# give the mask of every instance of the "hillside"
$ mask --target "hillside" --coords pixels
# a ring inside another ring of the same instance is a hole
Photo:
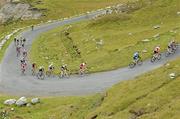
[[[144,61],[152,55],[152,49],[159,44],[163,52],[167,49],[167,44],[171,39],[175,39],[178,42],[180,42],[180,16],[178,13],[180,10],[180,0],[140,0],[136,2],[128,2],[128,5],[135,5],[139,6],[125,12],[121,13],[114,13],[103,16],[100,16],[92,20],[73,24],[55,29],[42,34],[34,42],[31,51],[31,61],[36,62],[40,65],[47,66],[49,62],[54,62],[57,67],[66,62],[73,73],[76,73],[79,63],[87,60],[89,72],[95,72],[115,69],[126,66],[132,61],[132,54],[136,51],[140,51]],[[8,99],[13,98],[18,99],[19,97],[2,94],[0,96],[0,119],[83,119],[179,119],[180,115],[180,56],[175,60],[167,63],[163,66],[153,71],[141,75],[131,80],[122,81],[108,89],[105,92],[91,95],[79,96],[70,96],[44,97],[40,97],[40,103],[34,105],[18,107],[14,105],[10,106],[4,105],[3,102]],[[104,4],[101,0],[60,0],[43,0],[43,4],[38,4],[34,2],[37,0],[23,0],[24,2],[28,2],[38,8],[44,9],[46,8],[49,10],[44,14],[48,15],[42,20],[56,19],[59,18],[59,14],[62,9],[66,11],[69,11],[63,14],[63,17],[86,11],[87,10],[94,9],[118,2],[120,0],[105,0]],[[33,21],[19,21],[0,26],[0,32],[2,36],[9,32],[14,28],[16,28],[37,23],[39,23],[41,19]],[[74,56],[74,49],[71,47],[75,44],[80,49],[81,53],[81,57]],[[68,37],[63,34],[65,29],[71,34]],[[170,74],[175,73],[175,78],[170,78]],[[5,50],[5,49],[0,51],[0,58]],[[17,81],[13,80],[12,84],[16,85]],[[44,80],[41,81],[45,84],[49,84]],[[2,87],[8,88],[8,86],[4,85]],[[75,11],[75,9],[79,9],[81,11]],[[122,0],[122,2],[127,2],[126,0]],[[96,6],[98,2],[99,6],[97,8]],[[34,97],[28,97],[29,100]],[[58,11],[54,12],[53,13],[53,9]],[[62,6],[65,4],[69,4],[66,6]],[[37,90],[33,87],[33,91]],[[63,8],[58,10],[58,7]],[[151,65],[157,65],[155,63]]]
[[[157,45],[161,46],[162,51],[166,50],[168,42],[174,38],[178,43],[180,40],[180,17],[177,13],[180,9],[180,0],[168,0],[165,2],[161,0],[156,0],[149,3],[148,0],[143,0],[133,3],[129,3],[128,5],[133,7],[140,6],[139,9],[127,10],[131,12],[118,13],[114,13],[107,15],[98,17],[88,22],[87,21],[58,28],[42,34],[33,44],[31,51],[31,61],[43,66],[48,67],[49,63],[53,62],[57,67],[63,64],[68,64],[69,68],[72,73],[77,73],[78,67],[81,62],[87,62],[89,70],[89,72],[93,72],[110,70],[119,68],[120,67],[126,66],[131,62],[133,53],[136,51],[140,51],[143,59],[151,57],[153,50]],[[67,28],[70,34],[67,38],[64,34],[64,32]],[[160,26],[160,28],[156,29],[153,27]],[[77,48],[80,53],[79,56],[77,52]]]
[[[110,0],[112,1],[106,0],[90,0],[92,1],[86,0],[80,0],[76,1],[72,0],[16,0],[14,1],[19,1],[14,3],[13,3],[12,7],[19,3],[27,3],[31,6],[30,10],[41,11],[39,12],[43,14],[42,15],[39,19],[25,20],[27,19],[21,20],[23,19],[18,19],[14,20],[10,18],[7,22],[3,23],[4,24],[0,23],[0,43],[3,38],[11,33],[16,29],[23,28],[29,26],[30,26],[33,24],[37,24],[53,20],[55,20],[83,13],[101,8],[102,8],[115,4],[125,2],[127,2],[127,0]],[[0,58],[1,60],[6,49],[10,42],[7,42],[4,47],[0,50]],[[22,5],[22,10],[23,10],[24,9],[24,5]],[[1,3],[4,3],[4,1],[1,1]],[[17,8],[21,6],[19,4]],[[7,7],[7,11],[9,10]],[[22,14],[23,12],[21,11],[21,12]],[[28,14],[30,13],[28,12],[27,12]],[[134,0],[129,0],[132,1]]]

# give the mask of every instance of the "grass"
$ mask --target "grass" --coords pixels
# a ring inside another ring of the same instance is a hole
[[[169,65],[165,65],[160,68],[150,72],[137,77],[133,80],[123,81],[121,83],[117,84],[108,90],[103,94],[98,94],[89,96],[73,97],[57,97],[41,98],[41,103],[30,107],[25,107],[7,106],[0,104],[1,110],[8,110],[13,107],[16,111],[9,111],[8,116],[13,119],[74,119],[110,119],[108,118],[115,119],[129,119],[133,117],[140,119],[178,119],[179,117],[180,105],[179,100],[180,102],[180,91],[179,93],[180,87],[180,73],[179,75],[180,69],[180,59],[178,59],[169,63]],[[169,74],[173,72],[176,73],[176,79],[169,79]],[[10,97],[7,96],[1,96],[0,101],[1,102]]]
[[[168,0],[164,1],[160,0],[152,0],[150,5],[144,5],[145,1],[147,2],[147,0],[143,1],[140,1],[139,4],[143,4],[142,8],[129,13],[113,14],[97,18],[96,20],[92,20],[88,22],[82,22],[70,25],[73,27],[65,26],[61,27],[42,34],[33,44],[31,51],[31,61],[43,66],[48,67],[49,63],[53,62],[58,67],[63,64],[68,64],[69,68],[73,74],[78,71],[79,65],[82,62],[87,62],[89,68],[89,72],[93,72],[109,70],[116,69],[120,67],[127,66],[131,62],[133,53],[136,51],[141,51],[143,59],[148,59],[151,55],[152,51],[156,45],[160,45],[163,51],[165,50],[169,41],[174,38],[178,43],[180,40],[180,18],[177,13],[180,9],[180,0]],[[63,30],[69,28],[69,38],[64,35]],[[81,54],[78,56],[76,49],[72,47],[75,46],[80,50]],[[159,29],[152,29],[154,25],[159,25],[162,27]],[[104,43],[102,46],[97,45],[97,42],[101,41],[102,39]],[[145,43],[141,41],[149,38],[150,42]],[[159,34],[160,36],[154,39],[155,34]],[[146,53],[142,52],[145,48],[148,52]],[[131,33],[133,35],[128,35]]]
[[[36,24],[50,20],[58,19],[66,17],[71,17],[69,16],[75,15],[86,12],[87,11],[95,10],[101,8],[103,8],[107,6],[123,2],[127,2],[127,0],[90,0],[92,1],[86,0],[43,0],[43,2],[39,4],[38,3],[39,0],[21,0],[22,2],[26,2],[30,3],[33,7],[43,10],[43,17],[37,20],[32,20],[24,21],[20,20],[14,21],[11,20],[6,23],[2,24],[0,24],[0,38],[5,36],[12,32],[15,29],[21,28],[27,26],[34,24]],[[5,49],[0,51],[0,60],[2,59],[5,51],[10,42],[7,42],[3,49]],[[0,41],[2,40],[1,38]],[[131,1],[133,0],[129,0]],[[12,42],[12,39],[11,40]]]

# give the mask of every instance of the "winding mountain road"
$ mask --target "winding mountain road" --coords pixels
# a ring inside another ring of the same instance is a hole
[[[1,63],[0,68],[0,92],[2,93],[19,96],[65,96],[84,95],[102,92],[113,85],[123,80],[126,80],[135,78],[135,77],[144,73],[150,71],[159,67],[166,63],[167,61],[172,60],[180,56],[180,50],[174,55],[172,57],[168,57],[168,58],[163,57],[162,60],[153,64],[148,60],[144,62],[142,66],[138,66],[134,69],[130,69],[127,67],[112,71],[98,73],[90,74],[86,76],[82,77],[78,76],[73,76],[68,79],[63,79],[53,78],[49,79],[47,78],[44,80],[37,80],[37,78],[32,76],[30,72],[29,72],[24,76],[21,75],[19,68],[19,59],[16,58],[16,55],[14,43],[12,42],[9,46]],[[62,21],[58,21],[53,23],[45,24],[35,27],[35,31],[31,31],[30,29],[25,31],[20,34],[27,39],[26,46],[24,47],[28,48],[28,52],[30,50],[33,40],[34,40],[42,33],[57,27],[67,24],[92,18],[97,15],[106,12],[103,10],[99,11],[98,11],[84,15],[67,19]]]

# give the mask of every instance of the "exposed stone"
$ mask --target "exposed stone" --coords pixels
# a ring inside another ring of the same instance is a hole
[[[37,18],[41,17],[42,13],[38,10],[31,10],[31,6],[29,4],[21,3],[17,2],[19,3],[8,3],[3,6],[2,7],[0,10],[0,22],[3,23],[7,22],[8,21],[21,19],[22,20],[35,19],[39,19]]]
[[[132,34],[133,33],[129,33],[127,34],[131,36]]]
[[[159,29],[160,27],[160,25],[156,25],[152,27],[155,29]]]
[[[16,109],[12,108],[11,107],[11,111],[14,111]]]
[[[146,53],[149,52],[145,49],[141,51],[144,53]]]
[[[171,65],[168,63],[164,65],[167,67]]]
[[[16,99],[9,99],[3,102],[5,103],[3,104],[8,105],[12,105],[16,103]]]
[[[141,41],[145,42],[149,42],[151,40],[147,39],[145,39]]]
[[[31,107],[33,105],[31,103],[27,103],[26,105],[27,107]]]
[[[31,101],[32,104],[35,104],[40,103],[40,99],[38,98],[33,98]]]
[[[171,73],[170,72],[169,77],[172,79],[176,78],[176,74],[175,73]]]
[[[160,37],[160,34],[157,34],[152,37],[156,38]]]
[[[21,97],[21,98],[17,100],[16,105],[19,106],[23,106],[27,104],[27,98],[25,97]]]
[[[179,12],[178,10],[177,15],[180,15],[180,11]]]

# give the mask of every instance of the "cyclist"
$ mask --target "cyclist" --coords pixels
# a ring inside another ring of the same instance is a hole
[[[155,57],[158,57],[156,56],[160,55],[160,46],[157,46],[155,47],[153,52]]]
[[[61,67],[61,77],[63,77],[67,76],[68,78],[68,75],[67,70],[68,72],[67,64],[63,65]]]
[[[16,39],[16,46],[20,45],[19,44],[19,39]]]
[[[15,47],[17,45],[16,41],[17,43],[17,38],[15,36],[14,41]]]
[[[81,63],[80,66],[80,73],[81,75],[85,74],[85,70],[87,69],[86,63]]]
[[[22,47],[24,47],[26,40],[27,39],[23,38],[22,43]]]
[[[27,64],[25,60],[23,59],[21,59],[21,70],[24,75],[26,68]]]
[[[38,72],[38,76],[37,74],[38,78],[44,78],[44,71],[45,71],[43,66],[40,66]]]
[[[141,58],[138,51],[133,54],[133,59],[134,63],[137,63],[140,58],[141,60]]]
[[[17,57],[20,55],[21,51],[21,47],[19,45],[16,47]]]
[[[32,25],[31,28],[32,32],[34,29],[34,25]]]
[[[23,49],[22,53],[24,58],[28,57],[27,56],[27,52],[26,49]]]
[[[53,74],[54,68],[54,67],[53,63],[51,63],[48,68],[48,72],[45,74],[49,76]]]
[[[37,68],[36,63],[32,63],[32,75],[35,75],[36,69]]]

